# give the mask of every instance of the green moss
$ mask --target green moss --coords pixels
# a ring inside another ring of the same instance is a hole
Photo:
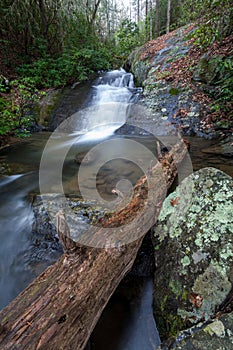
[[[178,95],[179,94],[179,90],[176,88],[172,88],[169,90],[169,94],[173,96],[174,95]]]
[[[170,288],[174,295],[177,297],[181,294],[182,291],[182,287],[181,283],[177,280],[170,280],[169,285]]]
[[[155,317],[157,326],[160,332],[160,335],[161,339],[165,339],[168,337],[175,336],[180,330],[184,328],[184,322],[180,316],[169,312],[167,309],[168,301],[168,297],[166,294],[165,296],[160,304],[160,307],[159,312],[156,312]],[[172,282],[172,289],[177,292],[177,291],[181,285],[176,285],[176,281]]]
[[[184,290],[182,294],[181,299],[184,301],[188,300],[190,292],[189,294],[188,290]]]
[[[59,100],[61,96],[62,92],[61,90],[53,90],[48,93],[39,103],[37,108],[36,109],[36,119],[38,123],[38,124],[42,125],[46,127],[49,125],[51,116],[53,111],[56,107]]]
[[[163,314],[165,311],[165,309],[168,297],[166,294],[161,302],[160,306],[160,310],[162,311]]]
[[[180,316],[176,315],[171,315],[171,314],[167,316],[167,322],[169,325],[169,337],[172,336],[176,336],[178,332],[182,330],[184,327],[184,322],[182,318]]]

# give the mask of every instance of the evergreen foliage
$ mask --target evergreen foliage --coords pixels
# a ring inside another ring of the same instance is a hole
[[[213,41],[220,41],[225,37],[232,34],[233,11],[230,0],[171,0],[171,11],[167,11],[168,0],[155,0],[151,2],[147,0],[131,0],[130,9],[123,4],[119,7],[119,3],[113,0],[2,0],[0,6],[1,48],[0,57],[2,64],[0,91],[0,135],[21,133],[26,134],[33,122],[31,114],[32,105],[39,97],[38,89],[54,87],[61,87],[76,81],[85,81],[101,70],[108,70],[123,63],[126,58],[134,48],[141,45],[148,39],[149,33],[151,38],[165,33],[166,29],[174,29],[191,22],[197,23],[197,28],[194,34],[195,44],[202,50],[206,50]],[[232,96],[232,59],[219,62],[219,70],[226,72],[221,78],[218,83],[217,103],[212,107],[216,109],[223,105],[229,109],[229,100]],[[6,91],[4,81],[10,79],[11,92]]]
[[[116,34],[117,51],[123,58],[127,58],[127,57],[132,51],[135,47],[140,45],[141,43],[139,34],[140,34],[138,25],[134,22],[127,18],[123,19]]]

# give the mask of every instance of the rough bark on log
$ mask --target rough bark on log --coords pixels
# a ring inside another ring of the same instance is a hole
[[[76,350],[84,348],[107,302],[120,282],[131,268],[141,245],[143,236],[128,244],[117,248],[103,249],[81,247],[70,239],[66,231],[65,219],[60,213],[58,217],[60,221],[58,225],[59,235],[64,248],[64,253],[58,261],[47,269],[38,277],[14,300],[0,312],[0,346],[1,350],[24,349],[36,350],[41,349],[52,350],[65,349]],[[105,227],[111,227],[122,221],[127,221],[142,205],[144,198],[137,195],[144,192],[146,179],[144,176],[135,186],[135,194],[132,200],[126,207],[102,223]],[[176,164],[183,159],[186,152],[186,148],[182,141],[161,159],[164,176],[169,188],[177,174]],[[158,190],[157,200],[159,201],[162,193]],[[158,189],[162,180],[158,177],[157,182]],[[157,165],[151,169],[152,175],[156,170]],[[155,205],[154,213],[160,209]],[[135,201],[135,195],[141,200]],[[151,222],[151,226],[155,223]]]

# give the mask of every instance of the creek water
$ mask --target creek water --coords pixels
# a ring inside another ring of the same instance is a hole
[[[77,173],[81,162],[86,153],[101,142],[112,138],[116,130],[125,123],[129,112],[129,105],[136,101],[140,91],[134,87],[133,76],[122,70],[117,70],[102,76],[93,85],[83,109],[76,97],[75,90],[72,91],[73,101],[73,110],[79,110],[78,114],[71,118],[70,122],[65,124],[66,136],[61,136],[61,129],[54,133],[44,132],[33,134],[30,139],[0,151],[1,172],[0,185],[0,235],[1,239],[0,252],[0,308],[4,307],[38,275],[44,269],[55,261],[61,252],[51,249],[45,257],[38,258],[32,265],[30,261],[31,248],[34,243],[32,235],[32,228],[34,217],[31,202],[31,194],[39,193],[39,170],[42,156],[50,138],[49,153],[50,164],[47,169],[42,168],[44,187],[49,193],[57,193],[60,189],[54,169],[59,158],[64,154],[62,171],[63,191],[67,194],[80,194],[77,182]],[[114,350],[144,350],[156,349],[159,343],[159,338],[153,317],[152,306],[152,276],[142,277],[136,276],[129,282],[123,282],[111,299],[91,338],[90,345],[91,349],[104,350],[110,348]],[[114,200],[112,190],[122,178],[126,178],[133,186],[142,174],[141,168],[128,159],[117,158],[112,161],[104,162],[97,174],[96,180],[99,193],[106,200]],[[201,151],[212,145],[215,141],[193,138],[189,138],[191,145],[191,157],[194,170],[207,166],[214,166],[232,175],[233,160],[214,155],[208,155]],[[92,190],[93,170],[100,160],[95,155],[89,161],[80,180],[85,183],[86,187]],[[154,153],[154,138],[133,136],[131,140],[140,142]],[[128,135],[119,135],[120,140],[128,139]],[[139,148],[137,155],[138,159],[144,155]],[[108,150],[111,158],[112,150]],[[63,104],[64,111],[67,106]],[[33,247],[33,252],[38,248]]]

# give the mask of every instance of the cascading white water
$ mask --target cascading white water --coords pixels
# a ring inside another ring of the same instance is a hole
[[[80,112],[81,114],[81,130],[84,135],[80,138],[79,142],[83,142],[106,137],[114,133],[114,131],[124,124],[126,121],[130,105],[134,100],[136,95],[135,93],[139,90],[135,88],[132,74],[127,72],[123,69],[119,69],[107,73],[101,77],[99,77],[92,89],[91,99],[87,108]]]

